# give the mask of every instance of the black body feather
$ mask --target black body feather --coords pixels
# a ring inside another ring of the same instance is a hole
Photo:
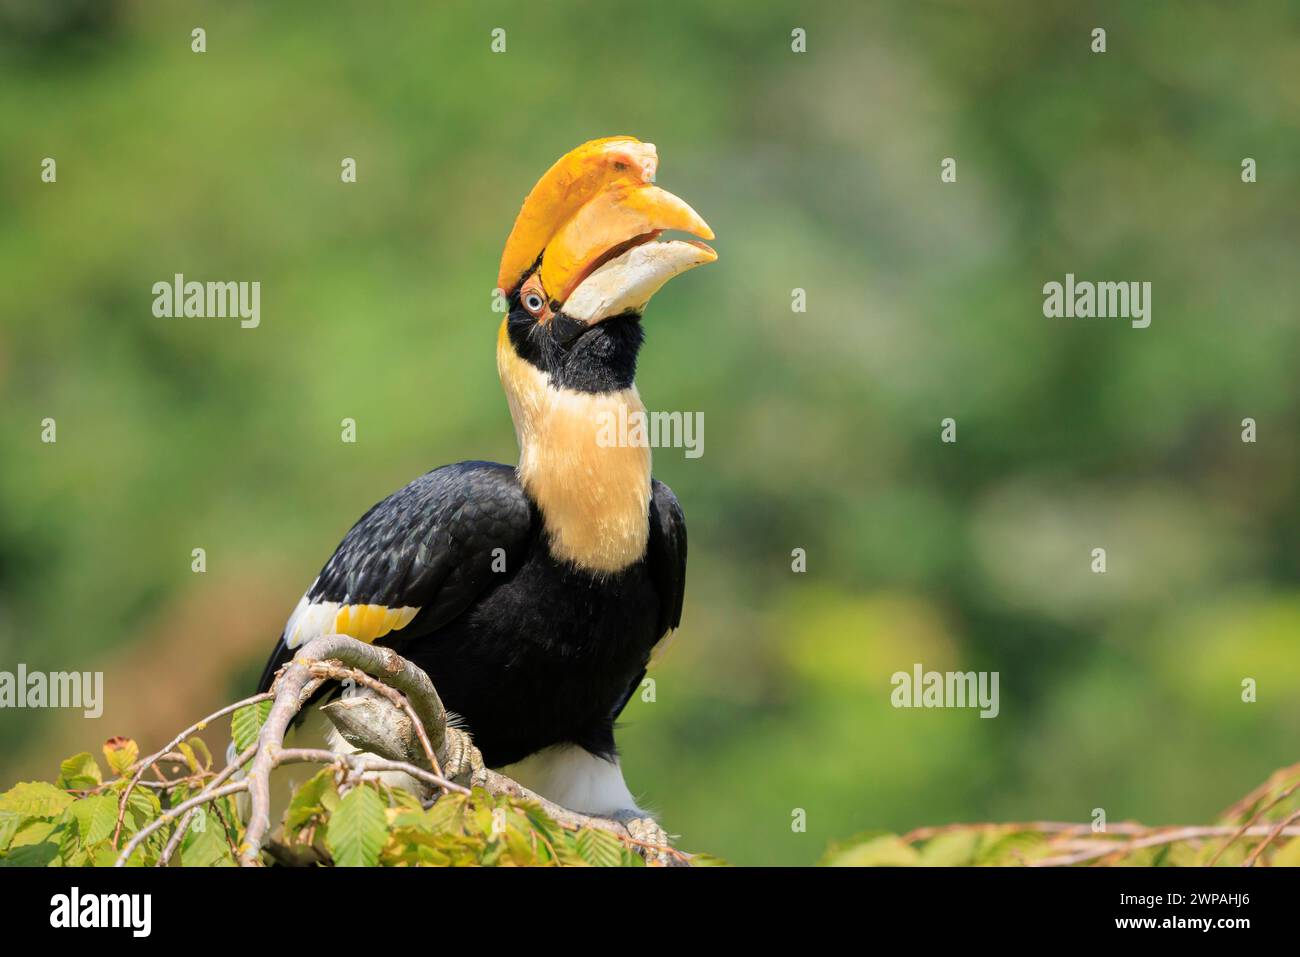
[[[670,488],[653,479],[646,555],[616,575],[594,575],[554,559],[547,550],[541,517],[508,465],[467,461],[431,471],[375,506],[350,530],[308,594],[309,600],[420,607],[413,621],[376,642],[392,647],[428,672],[447,708],[461,716],[489,766],[503,766],[553,744],[573,743],[606,758],[614,755],[613,723],[641,682],[653,646],[680,622],[685,579],[686,535],[683,514]],[[282,639],[266,668],[258,690],[266,690],[280,667],[293,656]]]

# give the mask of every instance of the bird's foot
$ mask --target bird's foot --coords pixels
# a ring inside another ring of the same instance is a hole
[[[446,731],[442,772],[446,778],[465,787],[484,786],[488,773],[479,750],[473,743],[468,733],[458,728],[448,727]]]
[[[677,866],[681,860],[671,852],[671,842],[668,834],[653,818],[636,809],[630,809],[612,814],[613,819],[622,825],[633,839],[638,842],[634,847],[650,866]]]

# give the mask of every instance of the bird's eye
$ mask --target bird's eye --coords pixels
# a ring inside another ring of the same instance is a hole
[[[535,292],[528,292],[522,297],[522,302],[526,310],[531,314],[535,316],[540,315],[545,306],[545,301],[542,296]]]

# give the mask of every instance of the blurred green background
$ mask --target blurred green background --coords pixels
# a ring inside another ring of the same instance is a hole
[[[250,688],[289,611],[348,526],[373,502],[433,466],[470,457],[515,461],[514,437],[495,371],[491,294],[501,247],[524,193],[557,156],[590,137],[627,132],[659,145],[660,183],[692,203],[716,230],[720,262],[672,284],[652,304],[638,383],[650,408],[704,411],[705,455],[659,450],[654,471],[677,491],[690,522],[691,560],[684,625],[657,670],[657,701],[630,704],[621,737],[629,783],[685,846],[744,863],[813,863],[832,837],[958,821],[1026,819],[1204,821],[1287,761],[1300,746],[1300,410],[1297,242],[1300,237],[1300,6],[1289,3],[662,3],[169,4],[0,0],[0,669],[103,669],[109,698],[99,721],[53,712],[0,711],[0,783],[54,772],[58,758],[123,733],[150,745]],[[912,666],[1000,671],[1001,715],[892,709],[889,677]],[[1043,318],[1041,286],[1065,276],[1153,283],[1153,325]],[[261,281],[262,323],[152,317],[153,282],[186,278]],[[359,182],[340,183],[342,157],[357,158]],[[958,443],[940,444],[939,421],[957,419]],[[1094,26],[1108,29],[1108,53],[1089,52]],[[958,182],[940,184],[939,162],[957,158]],[[1108,574],[1088,570],[1095,546],[1108,549]],[[791,28],[807,29],[808,53],[790,52]],[[58,160],[57,185],[39,181],[45,156]],[[57,445],[39,442],[44,417],[57,419]],[[1259,703],[1241,703],[1244,677],[1259,681]],[[1258,420],[1258,444],[1239,440],[1245,416]],[[339,441],[344,416],[358,421],[356,445]],[[190,52],[192,27],[207,29],[207,53]],[[1241,183],[1245,156],[1258,160],[1259,183]],[[492,28],[507,30],[507,53],[489,52]],[[191,573],[192,548],[207,549],[207,574]],[[808,312],[791,313],[793,288],[807,289]],[[807,573],[791,573],[794,547],[807,549]],[[807,833],[791,831],[793,809],[807,811]]]

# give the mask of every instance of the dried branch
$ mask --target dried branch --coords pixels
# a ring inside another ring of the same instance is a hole
[[[1253,807],[1285,782],[1296,783],[1297,778],[1300,774],[1300,762],[1277,770],[1271,774],[1267,780],[1237,801],[1219,816],[1224,819],[1231,819],[1238,818],[1244,815]]]
[[[1218,850],[1209,862],[1209,866],[1213,866],[1228,848],[1247,832],[1266,813],[1293,793],[1300,786],[1299,782],[1281,791],[1271,800],[1260,806],[1252,816],[1241,825]],[[1260,799],[1257,795],[1254,800],[1245,805],[1247,809]]]
[[[1280,821],[1268,834],[1262,842],[1252,849],[1242,865],[1248,867],[1253,867],[1266,847],[1282,834],[1300,829],[1291,828],[1287,827],[1300,819],[1300,811],[1296,811]]]
[[[1046,867],[1074,865],[1110,855],[1123,856],[1141,849],[1189,840],[1195,840],[1235,833],[1237,829],[1230,826],[1189,826],[1175,828],[1149,829],[1145,836],[1135,837],[1127,841],[1114,841],[1102,840],[1082,842],[1084,848],[1074,853],[1027,862],[1032,866]],[[1247,828],[1245,833],[1268,834],[1275,830],[1264,827]],[[1285,832],[1292,835],[1300,835],[1300,828],[1285,828]],[[1276,833],[1282,833],[1284,829],[1279,826]]]

